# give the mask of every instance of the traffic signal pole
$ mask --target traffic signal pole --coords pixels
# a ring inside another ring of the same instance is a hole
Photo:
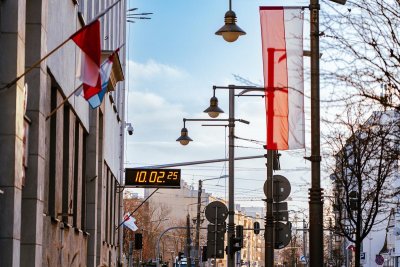
[[[200,244],[200,223],[201,203],[202,185],[202,180],[199,180],[198,191],[198,203],[197,208],[196,227],[196,241],[195,245],[196,249],[195,260],[195,267],[199,267],[199,262]]]
[[[265,225],[265,267],[274,267],[274,237],[275,231],[274,231],[273,208],[273,154],[273,150],[267,150],[267,192],[266,199],[267,207]]]
[[[234,100],[235,93],[233,89],[229,89],[229,123],[228,125],[229,131],[229,189],[228,202],[229,200],[228,213],[228,225],[227,230],[228,238],[228,245],[227,266],[230,267],[235,267],[235,259],[233,251],[233,244],[231,241],[235,236],[235,230],[234,217],[235,213],[234,200],[234,140],[235,136],[234,131],[235,127]]]
[[[187,231],[186,248],[187,266],[189,267],[193,266],[191,264],[191,254],[191,237],[190,228],[191,230],[190,223],[190,216],[188,213],[187,218]]]

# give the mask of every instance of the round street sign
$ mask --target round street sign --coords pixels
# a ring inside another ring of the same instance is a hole
[[[225,204],[219,201],[215,201],[209,204],[208,204],[205,210],[205,216],[207,220],[211,223],[221,223],[225,221],[228,215],[228,210]]]
[[[384,263],[384,259],[382,255],[378,254],[377,256],[376,254],[376,259],[375,260],[376,264],[381,265]]]
[[[281,175],[273,175],[273,201],[276,202],[281,202],[288,198],[288,195],[289,197],[291,191],[291,187],[290,183],[287,178]],[[264,184],[264,192],[267,197],[267,180]]]
[[[281,249],[287,246],[289,243],[291,239],[291,230],[289,224],[285,224],[281,222],[275,222],[275,249]]]

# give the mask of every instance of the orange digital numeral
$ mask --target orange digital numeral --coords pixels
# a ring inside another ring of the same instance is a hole
[[[157,173],[156,171],[152,171],[150,174],[149,182],[152,183],[156,182],[157,178]]]
[[[136,175],[135,182],[144,183],[146,179],[146,172],[144,171],[140,171],[136,173]]]
[[[162,183],[165,182],[160,180],[163,179],[164,179],[165,175],[165,171],[160,171],[160,173],[158,177],[157,178],[157,183]]]

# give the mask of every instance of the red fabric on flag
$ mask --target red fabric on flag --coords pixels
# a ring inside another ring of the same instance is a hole
[[[96,86],[91,86],[85,83],[83,83],[83,87],[84,97],[87,101],[89,99],[100,92],[101,90],[101,78],[99,74],[98,79]]]
[[[71,36],[71,38],[77,45],[82,50],[81,69],[81,75],[80,79],[84,85],[84,96],[86,100],[101,91],[100,70],[101,51],[100,50],[100,22],[97,20],[84,27]]]
[[[297,26],[302,20],[302,15],[294,9],[279,7],[260,7],[260,17],[262,41],[262,47],[264,78],[267,134],[267,144],[266,148],[269,150],[281,150],[294,149],[304,147],[304,126],[303,93],[302,44],[302,26]],[[298,56],[301,49],[301,57]]]
[[[97,20],[85,26],[79,30],[70,37],[91,60],[100,68],[101,55],[100,40],[100,24],[99,20]]]
[[[284,16],[282,7],[270,8],[267,13],[261,13],[262,27],[262,39],[263,53],[264,81],[266,98],[265,98],[267,121],[267,149],[274,150],[283,149],[287,149],[287,137],[288,127],[287,118],[288,114],[287,99],[287,75],[286,46],[285,39]],[[267,10],[260,6],[260,10]]]

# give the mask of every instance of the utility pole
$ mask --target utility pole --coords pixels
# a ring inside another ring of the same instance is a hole
[[[323,253],[323,207],[320,166],[321,159],[320,152],[320,79],[319,77],[320,73],[319,58],[320,54],[319,49],[319,13],[320,7],[319,0],[310,0],[310,29],[311,51],[311,156],[306,158],[311,161],[311,187],[309,191],[310,244],[310,267],[317,267],[324,266]]]
[[[229,90],[229,124],[228,122],[229,133],[228,137],[229,141],[229,153],[228,155],[229,159],[228,163],[229,167],[229,191],[228,198],[229,202],[228,211],[228,225],[227,229],[228,241],[228,248],[227,263],[228,267],[235,267],[235,259],[233,251],[233,246],[232,248],[233,243],[231,242],[235,236],[235,230],[234,217],[235,213],[234,200],[234,150],[235,128],[235,111],[234,100],[235,94],[233,86],[229,85],[230,89]]]
[[[190,216],[188,213],[187,218],[187,231],[186,248],[187,266],[190,267],[191,267],[191,259],[190,255],[191,251],[191,237],[190,228],[191,230],[190,223]]]
[[[265,225],[265,267],[274,267],[274,230],[273,207],[273,160],[274,150],[267,150],[267,197],[266,199],[267,207]]]
[[[195,267],[199,267],[199,261],[200,243],[200,221],[201,203],[202,186],[202,182],[203,181],[199,180],[198,191],[198,201],[197,210],[196,229],[196,241],[195,248],[196,246],[195,263]]]

